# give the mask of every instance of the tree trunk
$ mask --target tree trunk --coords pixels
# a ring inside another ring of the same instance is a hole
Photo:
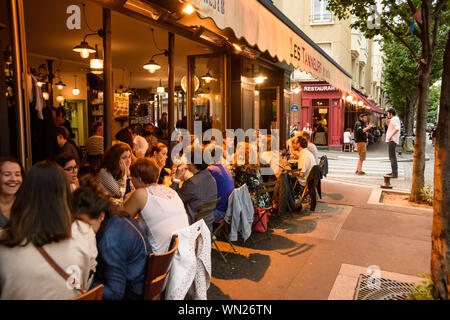
[[[405,122],[405,131],[407,135],[408,136],[412,136],[414,131],[414,126],[415,110],[417,103],[417,95],[411,93],[406,96],[406,101],[407,103],[405,111],[404,124]]]
[[[428,109],[429,89],[431,67],[431,63],[421,64],[419,76],[419,97],[416,120],[415,142],[414,151],[412,185],[410,197],[410,201],[416,202],[421,199],[420,191],[424,186],[425,155],[426,145],[426,126]]]
[[[434,188],[434,207],[432,238],[431,271],[431,279],[435,285],[433,295],[436,298],[450,300],[450,192],[450,93],[450,31],[448,38],[444,55],[439,117],[435,147]]]

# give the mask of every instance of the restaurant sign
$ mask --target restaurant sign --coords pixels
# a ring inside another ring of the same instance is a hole
[[[206,26],[213,31],[217,28],[223,31],[228,28],[232,29],[237,39],[245,38],[251,46],[257,46],[261,52],[268,51],[271,56],[292,65],[296,69],[309,73],[315,78],[326,82],[344,92],[351,92],[351,76],[341,68],[323,51],[312,45],[312,41],[287,24],[280,18],[258,1],[238,0],[190,0],[195,7],[200,18],[192,16],[185,20],[180,20],[180,22],[189,26],[197,24]],[[211,18],[214,22],[214,26],[205,22],[204,18]]]
[[[316,92],[333,91],[338,91],[338,89],[334,87],[329,85],[322,86],[318,86],[314,85],[316,86],[305,86],[303,87],[303,91]]]

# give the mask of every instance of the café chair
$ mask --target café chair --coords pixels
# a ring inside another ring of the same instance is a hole
[[[256,232],[259,223],[264,231],[264,232],[270,241],[270,235],[267,228],[267,222],[265,223],[263,221],[268,221],[268,217],[269,213],[273,211],[273,205],[263,208],[257,207],[255,209],[255,220],[252,229]],[[278,190],[278,185],[279,181],[278,180],[274,181],[261,183],[256,190],[256,197],[267,192],[271,198],[273,204],[273,197],[274,193]],[[253,239],[252,240],[254,243]]]
[[[165,285],[171,262],[176,251],[178,247],[179,241],[178,237],[175,233],[172,237],[171,243],[169,247],[169,251],[165,253],[161,254],[156,254],[152,253],[148,256],[147,260],[147,264],[145,272],[144,297],[143,295],[144,300],[158,300],[163,292]]]
[[[90,290],[85,293],[75,297],[70,300],[102,300],[103,288],[104,288],[103,284],[101,284],[96,287]]]
[[[299,203],[302,204],[303,200],[307,198],[307,196],[309,196],[311,201],[310,202],[310,211],[314,211],[316,206],[317,196],[316,190],[318,191],[319,195],[320,199],[321,198],[321,194],[320,169],[319,165],[314,165],[316,166],[313,166],[308,176],[306,181],[306,185],[304,189]]]
[[[195,221],[198,221],[207,216],[214,213],[216,208],[217,203],[219,202],[220,198],[218,198],[212,202],[206,203],[198,207],[196,216],[195,217]],[[225,226],[226,223],[223,218],[222,220],[215,223],[219,223],[219,225],[211,234],[211,241],[212,245],[216,248],[223,260],[224,260],[226,264],[227,262],[225,255],[229,253],[224,254],[220,249],[216,242],[217,238],[217,236],[220,232]],[[237,252],[227,235],[226,235],[228,242],[231,246],[233,248],[234,252]]]

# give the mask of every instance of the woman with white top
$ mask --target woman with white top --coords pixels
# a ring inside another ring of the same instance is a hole
[[[148,158],[139,158],[130,168],[131,179],[136,189],[129,199],[124,203],[124,208],[130,215],[133,218],[140,212],[139,224],[146,234],[154,253],[159,254],[167,252],[171,241],[172,233],[189,226],[187,214],[183,203],[177,192],[170,188],[157,183],[160,173],[160,169],[155,160]]]
[[[355,141],[353,140],[352,133],[352,129],[348,128],[344,133],[344,144],[349,143],[347,144],[351,144],[352,150],[354,149],[355,145]]]
[[[97,249],[95,235],[91,227],[84,222],[72,219],[69,204],[70,191],[64,172],[55,162],[43,161],[34,165],[27,174],[21,187],[16,195],[16,199],[11,209],[10,218],[7,224],[0,232],[0,298],[8,300],[23,300],[27,299],[42,300],[70,299],[80,294],[75,284],[79,284],[88,289],[91,283],[96,266]],[[71,275],[71,281],[66,281],[44,257],[45,252],[55,261],[57,265]]]

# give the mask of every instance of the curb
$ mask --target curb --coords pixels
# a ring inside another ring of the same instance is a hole
[[[394,193],[408,195],[411,193],[407,192],[387,190],[384,190],[380,188],[374,188],[367,202],[367,208],[372,209],[378,209],[400,213],[412,214],[413,215],[433,214],[433,209],[423,208],[418,207],[408,206],[393,204],[385,204],[380,202],[381,192],[386,191],[390,193]]]

